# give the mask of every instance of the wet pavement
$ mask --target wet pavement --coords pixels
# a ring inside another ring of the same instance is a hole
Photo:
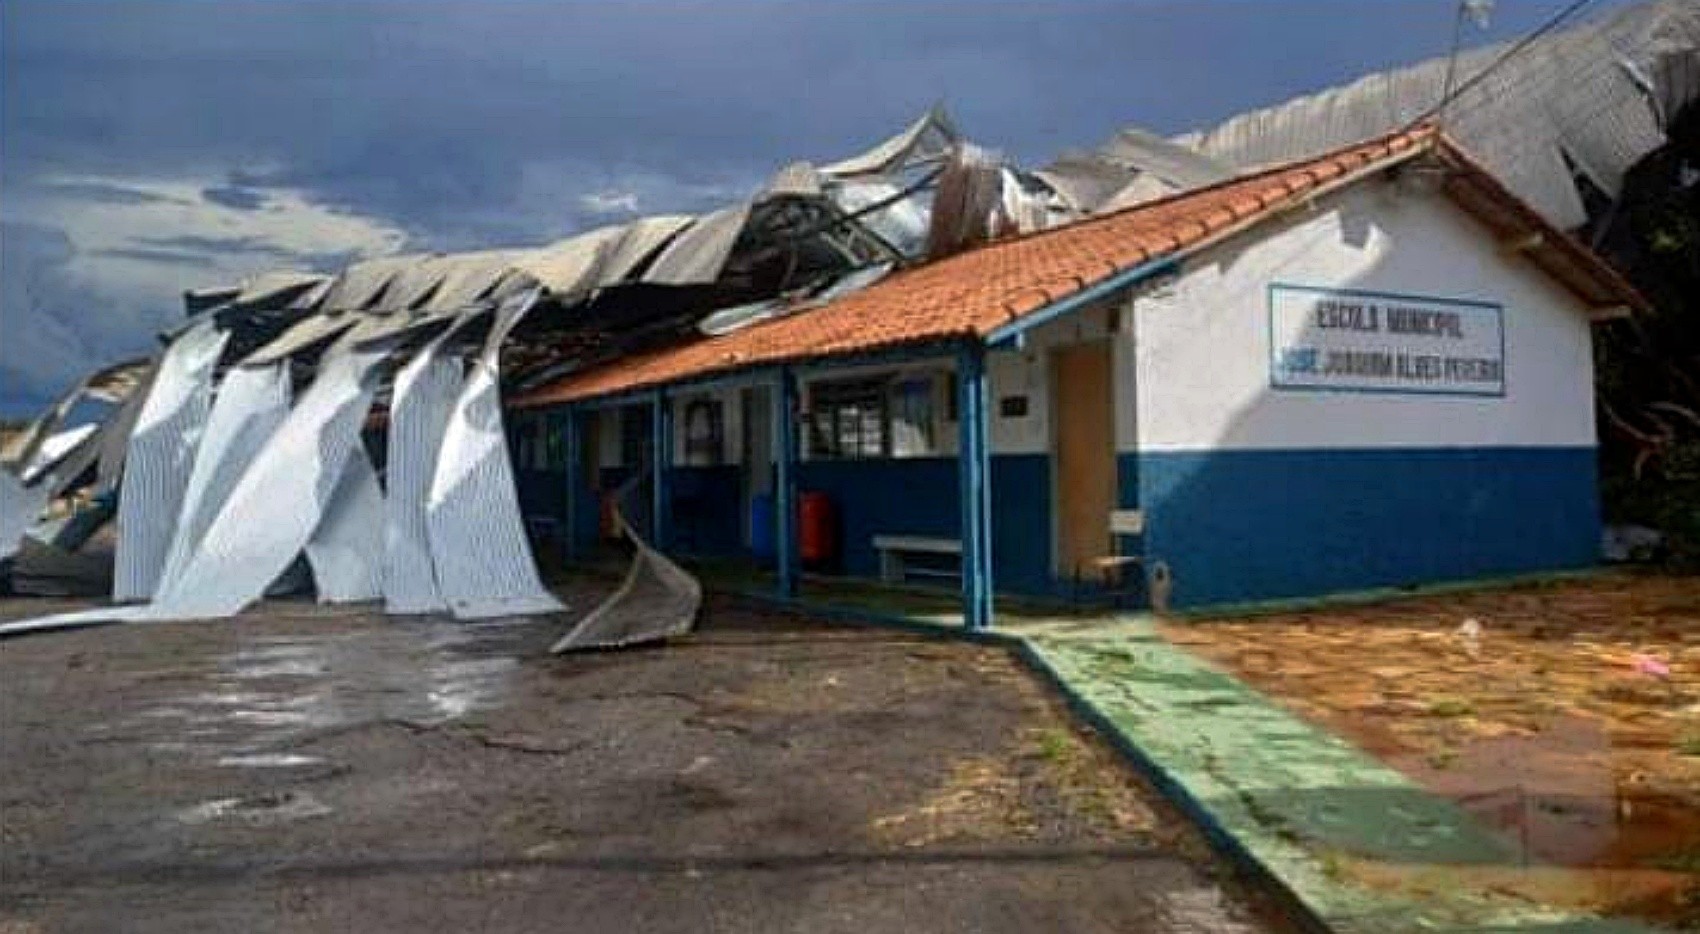
[[[544,651],[564,627],[553,620],[485,625],[391,620],[352,610],[275,602],[235,622],[129,625],[0,642],[0,932],[44,931],[343,930],[827,931],[1004,930],[1235,932],[1287,930],[1263,901],[1227,876],[1191,830],[1102,745],[1070,725],[1057,702],[1002,650],[820,625],[715,601],[702,631],[668,648],[550,658]],[[48,611],[44,602],[0,602],[0,619]],[[579,609],[598,597],[593,585],[566,596]]]

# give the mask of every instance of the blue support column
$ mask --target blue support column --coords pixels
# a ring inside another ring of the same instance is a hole
[[[580,434],[581,412],[570,406],[563,410],[561,424],[565,479],[563,555],[570,561],[577,558],[579,550],[579,492],[582,487],[582,446]]]
[[[990,629],[993,617],[993,584],[991,550],[991,502],[988,395],[984,346],[976,342],[965,345],[958,356],[959,481],[961,501],[962,587],[964,623],[971,630]]]
[[[800,572],[797,512],[796,467],[798,456],[797,430],[800,411],[796,378],[789,368],[781,368],[772,391],[772,416],[775,469],[775,551],[777,562],[778,594],[783,598],[796,597]]]
[[[652,501],[651,542],[654,548],[661,551],[667,550],[671,542],[671,480],[673,453],[673,416],[671,402],[665,392],[657,391],[652,398]]]

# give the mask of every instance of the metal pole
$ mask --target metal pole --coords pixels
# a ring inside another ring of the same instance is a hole
[[[671,495],[670,484],[673,455],[672,434],[672,403],[664,391],[657,391],[652,398],[652,509],[651,532],[652,545],[656,550],[665,551],[670,546],[671,530]]]
[[[563,552],[568,561],[578,557],[578,526],[579,494],[582,483],[582,451],[580,433],[580,412],[569,406],[564,410],[562,428],[565,481],[564,528]]]
[[[962,587],[964,624],[968,629],[977,631],[991,628],[993,616],[993,582],[991,552],[991,508],[988,395],[984,346],[976,342],[964,346],[958,357],[959,482],[961,503]]]
[[[774,496],[775,504],[775,550],[777,562],[778,595],[783,598],[794,598],[797,594],[799,571],[799,551],[796,494],[796,464],[798,457],[797,424],[800,412],[796,377],[789,368],[781,368],[777,375],[772,396],[772,411],[774,454],[776,469]]]

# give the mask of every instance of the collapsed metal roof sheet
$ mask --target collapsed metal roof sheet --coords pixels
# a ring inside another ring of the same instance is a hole
[[[682,285],[713,282],[724,266],[749,216],[751,204],[744,202],[706,214],[677,236],[655,259],[643,276],[643,281],[651,284]]]
[[[941,159],[953,144],[960,140],[961,136],[942,106],[935,106],[903,131],[861,154],[819,167],[820,172],[828,176],[845,177],[888,173],[905,164]]]
[[[335,279],[318,305],[322,311],[353,311],[366,309],[402,271],[429,259],[429,255],[410,254],[395,256],[386,256],[358,261],[344,269]]]
[[[1639,159],[1666,142],[1665,121],[1700,95],[1700,6],[1689,0],[1653,0],[1581,26],[1541,37],[1458,95],[1444,112],[1446,130],[1514,192],[1555,225],[1572,230],[1588,219],[1572,174],[1572,166],[1610,196],[1619,194],[1624,173]],[[1353,83],[1238,116],[1185,140],[1200,152],[1242,168],[1301,158],[1406,124],[1426,113],[1442,99],[1448,60],[1444,57],[1364,77]],[[1463,52],[1458,59],[1454,87],[1462,87],[1502,57],[1506,44]]]

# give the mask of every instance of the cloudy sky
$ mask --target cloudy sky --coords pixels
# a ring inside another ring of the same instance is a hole
[[[390,252],[538,243],[635,213],[701,209],[744,194],[786,161],[842,157],[894,131],[935,101],[944,101],[968,136],[1033,165],[1065,149],[1093,145],[1128,123],[1174,133],[1378,69],[1442,53],[1449,43],[1453,0],[1142,0],[1051,2],[597,2],[398,0],[392,2],[3,0],[0,20],[0,414],[21,414],[97,363],[148,350],[153,330],[181,315],[180,292],[279,267],[333,270],[350,259]],[[1558,9],[1560,0],[1503,0],[1481,42],[1522,33]]]

